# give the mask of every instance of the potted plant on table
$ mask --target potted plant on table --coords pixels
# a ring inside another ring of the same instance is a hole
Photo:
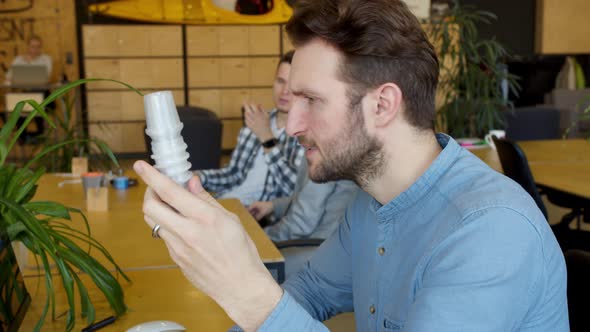
[[[508,73],[503,62],[509,55],[499,41],[482,39],[478,36],[477,23],[487,23],[496,18],[494,14],[467,6],[461,6],[457,0],[447,15],[441,19],[431,23],[428,27],[428,32],[437,48],[440,66],[440,76],[439,89],[442,94],[442,106],[438,109],[439,123],[452,137],[481,137],[491,129],[500,129],[503,125],[503,112],[512,109],[512,104],[507,98],[508,90],[516,94],[519,88],[516,76]]]
[[[78,275],[80,271],[87,274],[104,295],[116,315],[122,315],[126,310],[122,289],[117,278],[90,254],[90,248],[106,257],[116,270],[125,280],[130,281],[104,247],[93,238],[86,218],[80,210],[65,206],[57,202],[43,201],[33,201],[38,181],[45,172],[45,167],[33,168],[32,165],[49,153],[67,145],[87,141],[83,139],[74,139],[47,146],[21,167],[7,163],[7,156],[34,116],[41,116],[55,129],[55,125],[45,111],[46,106],[72,89],[84,83],[100,79],[84,79],[69,84],[55,91],[40,104],[32,100],[25,100],[18,103],[0,131],[0,239],[22,243],[34,254],[36,260],[40,260],[47,291],[46,302],[40,319],[35,328],[39,332],[50,308],[54,320],[56,316],[54,295],[55,271],[61,280],[67,296],[68,308],[66,319],[66,330],[70,331],[74,328],[76,312],[76,288],[81,305],[79,310],[89,323],[95,320],[95,311],[86,287]],[[71,226],[73,214],[80,214],[85,225],[86,231],[80,231]],[[31,105],[33,110],[18,128],[16,124],[26,104]],[[117,165],[117,161],[110,149],[104,143],[96,141],[97,146]],[[141,96],[140,92],[126,84],[118,82],[135,91]],[[81,242],[86,249],[77,244]],[[56,271],[51,270],[53,263]]]
[[[573,132],[579,131],[578,135],[585,136],[588,141],[590,141],[590,130],[586,129],[586,130],[580,128],[582,125],[590,123],[590,96],[587,96],[578,102],[575,108],[576,117],[565,131],[563,135],[563,139],[566,139]]]
[[[114,165],[108,154],[103,148],[107,146],[105,142],[95,137],[90,137],[85,133],[82,125],[81,118],[76,112],[76,94],[73,88],[62,95],[59,99],[59,103],[56,103],[55,113],[51,114],[57,126],[48,128],[42,137],[41,142],[34,151],[34,155],[63,141],[72,141],[71,144],[62,145],[48,153],[38,160],[34,166],[44,166],[48,172],[64,172],[68,173],[72,172],[72,158],[77,157],[84,157],[89,159],[89,165],[92,170],[101,171],[107,171],[112,170]]]

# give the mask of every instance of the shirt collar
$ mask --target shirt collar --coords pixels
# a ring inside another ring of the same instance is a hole
[[[439,133],[436,136],[438,142],[443,149],[424,174],[417,179],[410,187],[395,198],[383,205],[373,198],[371,202],[371,208],[377,215],[380,221],[393,221],[398,213],[403,210],[414,205],[417,202],[434,186],[445,172],[450,168],[457,158],[462,149],[457,142],[448,135]]]

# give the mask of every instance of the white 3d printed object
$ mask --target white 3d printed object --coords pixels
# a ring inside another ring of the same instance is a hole
[[[186,187],[187,183],[192,176],[190,170],[192,163],[188,162],[189,154],[186,150],[187,146],[182,137],[181,132],[183,125],[180,121],[173,97],[171,91],[160,91],[144,95],[144,107],[147,125],[146,132],[151,138],[152,158],[155,162],[155,168],[176,182]]]

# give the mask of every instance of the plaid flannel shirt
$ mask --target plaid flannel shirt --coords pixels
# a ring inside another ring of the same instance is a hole
[[[278,138],[278,144],[268,152],[264,154],[264,159],[268,166],[268,170],[264,183],[264,188],[259,201],[268,201],[276,198],[292,195],[297,179],[297,169],[301,164],[304,157],[304,150],[295,137],[290,137],[284,130]],[[262,148],[261,143],[254,133],[247,127],[243,127],[239,132],[237,145],[232,153],[229,165],[221,169],[202,170],[198,173],[204,188],[209,191],[215,192],[219,195],[232,189],[241,184],[252,167],[258,150]],[[272,122],[276,115],[277,111],[273,110],[270,115]]]

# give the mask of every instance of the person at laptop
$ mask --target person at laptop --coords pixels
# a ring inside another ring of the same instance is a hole
[[[275,109],[268,112],[253,104],[244,104],[246,126],[241,129],[229,164],[221,169],[201,170],[196,172],[206,190],[218,193],[216,198],[238,198],[246,207],[255,201],[267,201],[280,197],[289,196],[293,191],[297,178],[297,170],[304,157],[304,151],[295,138],[288,136],[285,131],[285,126],[291,95],[287,86],[290,71],[293,52],[288,52],[281,57],[277,68],[273,85],[273,100],[275,104]]]
[[[12,61],[11,66],[6,75],[6,85],[17,85],[24,90],[28,92],[38,92],[42,93],[44,98],[48,96],[50,91],[44,88],[38,86],[47,84],[52,71],[52,60],[50,56],[42,53],[42,39],[36,35],[32,35],[27,41],[27,48],[25,54],[16,56]],[[34,138],[40,136],[44,133],[44,120],[40,117],[34,117],[35,129],[31,131],[27,129],[25,133],[19,137],[19,142],[24,143],[29,142]],[[40,77],[20,77],[18,81],[13,69],[22,66],[41,66],[46,68],[47,73],[41,73]],[[25,120],[21,118],[17,123],[17,127]],[[50,108],[55,108],[55,104],[52,103],[47,106]],[[25,88],[30,85],[32,88]]]
[[[17,65],[40,65],[46,67],[47,71],[47,77],[50,77],[52,72],[52,60],[50,56],[42,53],[42,40],[39,36],[33,35],[28,39],[27,44],[27,49],[25,54],[16,56],[11,63],[11,67]],[[13,74],[11,68],[7,73],[6,77],[7,85],[12,83]]]

